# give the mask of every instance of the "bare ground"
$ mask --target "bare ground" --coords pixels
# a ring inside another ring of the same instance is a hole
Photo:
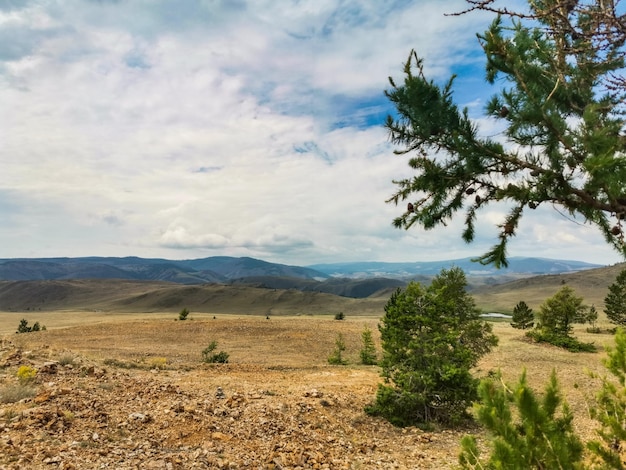
[[[192,314],[193,320],[175,321],[175,314],[103,314],[79,312],[54,312],[36,319],[48,327],[48,331],[17,335],[12,333],[23,314],[1,314],[0,331],[6,332],[0,348],[0,399],[18,389],[17,370],[25,364],[39,371],[31,385],[33,396],[14,403],[0,403],[0,469],[45,468],[78,469],[117,468],[185,469],[190,468],[277,469],[317,468],[340,469],[439,469],[455,467],[461,436],[479,429],[423,431],[415,428],[399,429],[362,411],[373,398],[380,380],[378,367],[358,365],[360,335],[366,325],[377,335],[375,317],[350,317],[344,321],[312,316],[280,317]],[[527,343],[520,332],[503,323],[493,325],[501,344],[481,362],[476,372],[479,376],[500,369],[506,381],[514,382],[525,367],[531,383],[541,389],[554,367],[569,403],[576,415],[576,425],[583,438],[592,438],[595,425],[586,411],[597,384],[585,370],[602,371],[601,360],[605,353],[577,354]],[[213,340],[231,356],[229,365],[209,365],[201,362],[201,351]],[[329,366],[326,361],[339,332],[346,339],[348,366]],[[603,345],[611,342],[611,335],[591,335],[579,331],[581,339]]]

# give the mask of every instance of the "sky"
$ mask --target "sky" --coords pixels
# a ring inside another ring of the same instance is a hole
[[[462,0],[185,0],[0,0],[0,258],[106,256],[188,259],[216,256],[247,256],[290,265],[360,261],[401,262],[447,260],[481,255],[496,243],[504,207],[482,212],[474,244],[465,244],[461,238],[463,214],[445,228],[430,231],[395,229],[390,222],[406,209],[385,202],[397,189],[391,181],[411,176],[407,156],[395,155],[383,125],[386,115],[394,111],[384,95],[389,75],[402,80],[402,68],[412,48],[424,59],[428,76],[442,82],[455,72],[455,99],[475,116],[482,132],[494,132],[495,123],[479,119],[492,90],[484,79],[484,60],[475,33],[484,31],[493,17],[484,13],[448,16],[466,6]],[[553,208],[541,208],[523,218],[518,235],[510,243],[508,256],[534,256],[612,264],[621,261],[595,228],[567,219]]]

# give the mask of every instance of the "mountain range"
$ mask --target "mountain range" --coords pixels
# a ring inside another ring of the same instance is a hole
[[[499,270],[473,262],[469,258],[445,261],[400,263],[366,262],[319,264],[301,267],[274,263],[247,257],[216,256],[207,258],[186,260],[151,259],[135,257],[31,258],[0,259],[0,281],[29,281],[87,279],[116,279],[138,281],[158,281],[189,285],[198,284],[220,284],[241,285],[274,289],[291,289],[332,294],[346,297],[363,298],[403,286],[410,280],[427,281],[444,268],[459,267],[465,271],[471,286],[494,285],[526,277],[547,274],[569,273],[599,267],[600,265],[581,262],[535,258],[511,258],[509,268]]]
[[[331,278],[381,278],[409,279],[418,276],[434,276],[443,268],[460,267],[469,276],[486,276],[556,274],[600,267],[601,265],[577,261],[524,257],[512,257],[507,268],[499,269],[474,262],[469,258],[439,261],[391,263],[387,262],[357,262],[318,264],[303,267],[274,263],[247,257],[214,256],[206,258],[186,260],[174,260],[132,257],[33,258],[0,259],[0,280],[93,279],[157,280],[187,284],[226,282],[237,279],[256,277],[287,277],[320,280]]]

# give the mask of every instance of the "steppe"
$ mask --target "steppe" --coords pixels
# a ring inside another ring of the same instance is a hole
[[[349,304],[345,321],[334,320],[332,312],[348,304],[322,308],[319,303],[310,315],[305,304],[298,306],[299,314],[282,313],[278,304],[268,317],[267,309],[232,311],[199,311],[192,308],[189,320],[177,320],[178,305],[146,312],[92,308],[7,311],[0,314],[0,469],[176,469],[201,468],[264,469],[443,469],[455,467],[462,435],[476,433],[487,443],[481,428],[421,430],[417,428],[397,428],[364,412],[364,407],[373,400],[380,379],[378,367],[358,364],[362,330],[370,327],[380,352],[377,328],[385,299],[371,300],[360,312],[357,304]],[[574,333],[582,340],[597,343],[599,352],[574,354],[552,347],[532,344],[505,322],[492,323],[501,343],[481,361],[475,372],[480,378],[500,369],[506,382],[515,382],[524,368],[530,383],[540,391],[554,368],[569,406],[574,410],[576,428],[584,439],[593,438],[596,425],[587,412],[599,383],[588,372],[602,372],[603,347],[613,342],[603,318],[598,325],[606,332],[592,335],[579,326]],[[201,351],[213,340],[230,355],[228,364],[206,364],[201,361]],[[340,332],[346,341],[346,366],[331,366],[326,362]],[[46,326],[46,331],[23,334],[13,333],[22,317]],[[18,369],[25,365],[38,371],[30,384],[19,386]],[[18,391],[32,396],[15,401],[5,398]],[[519,290],[508,301],[519,300]],[[596,288],[595,299],[605,296]]]

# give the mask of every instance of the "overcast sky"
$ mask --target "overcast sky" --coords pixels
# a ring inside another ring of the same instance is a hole
[[[294,265],[350,261],[431,261],[480,255],[497,242],[498,208],[482,214],[476,242],[467,246],[461,239],[462,217],[445,229],[426,232],[417,227],[407,231],[393,228],[390,221],[406,208],[384,203],[396,190],[391,180],[411,175],[406,156],[395,156],[382,124],[391,109],[383,95],[389,75],[402,79],[402,65],[413,47],[425,60],[430,77],[445,81],[451,73],[458,73],[456,99],[478,117],[492,91],[484,81],[484,63],[475,34],[483,31],[491,18],[484,15],[444,16],[465,7],[462,0],[358,0],[124,0],[0,0],[0,258],[76,256],[133,256],[184,259],[221,255],[247,256]],[[548,207],[523,218],[519,236],[510,243],[509,255],[571,259],[610,264],[620,261],[594,228],[574,223]],[[493,123],[482,121],[481,128],[488,133]]]

